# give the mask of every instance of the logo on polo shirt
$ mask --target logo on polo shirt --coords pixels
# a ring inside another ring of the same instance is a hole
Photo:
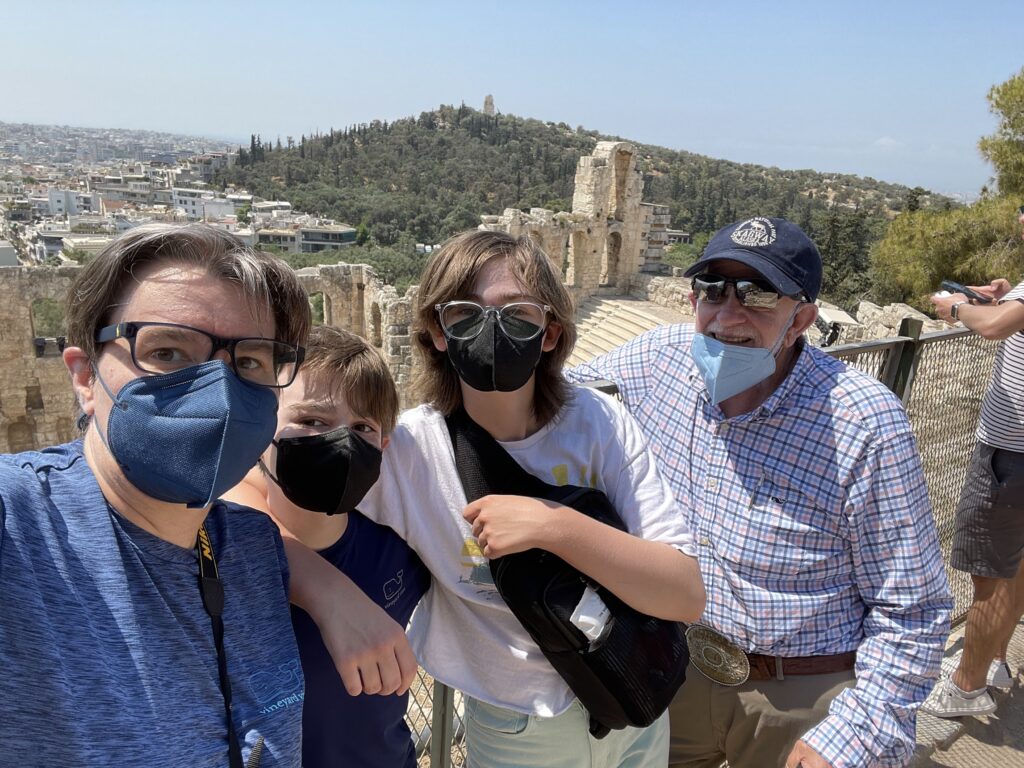
[[[744,247],[765,247],[776,241],[777,234],[775,227],[769,219],[764,217],[754,217],[739,224],[732,233],[731,238],[737,244]]]

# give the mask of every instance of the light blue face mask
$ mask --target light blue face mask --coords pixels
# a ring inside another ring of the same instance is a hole
[[[782,332],[772,348],[755,348],[723,343],[705,334],[696,333],[691,344],[691,353],[708,391],[711,402],[717,404],[749,389],[773,375],[776,370],[776,355],[800,305],[798,303]]]
[[[270,389],[242,381],[221,361],[215,360],[169,373],[136,378],[123,386],[115,397],[96,371],[96,377],[113,401],[105,432],[96,425],[99,434],[128,481],[146,495],[165,502],[186,504],[190,508],[203,508],[241,480],[271,442],[276,430],[277,397]]]

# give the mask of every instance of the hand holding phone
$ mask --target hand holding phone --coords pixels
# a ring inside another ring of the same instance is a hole
[[[959,283],[952,281],[944,280],[941,284],[941,288],[952,293],[960,293],[977,302],[981,304],[986,304],[991,303],[992,299],[973,290]]]

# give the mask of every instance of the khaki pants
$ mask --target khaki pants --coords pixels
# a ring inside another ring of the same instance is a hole
[[[565,713],[552,717],[527,715],[485,703],[467,696],[464,704],[469,768],[665,768],[668,748],[668,718],[664,714],[649,727],[613,730],[600,741],[589,734],[589,717],[577,698]]]
[[[818,675],[790,676],[783,680],[749,681],[741,686],[729,687],[710,681],[690,664],[685,682],[670,706],[671,741],[669,767],[674,768],[715,768],[727,759],[731,768],[784,768],[785,760],[796,741],[827,715],[830,702],[842,690],[855,684],[854,670]]]

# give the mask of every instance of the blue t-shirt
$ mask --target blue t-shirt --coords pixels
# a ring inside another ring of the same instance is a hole
[[[227,730],[211,621],[201,602],[196,553],[153,536],[120,516],[107,504],[83,456],[81,441],[41,451],[0,457],[0,763],[24,766],[180,766],[222,768],[228,764]],[[225,592],[224,643],[233,697],[233,717],[244,760],[264,768],[300,765],[302,675],[288,614],[286,561],[276,526],[262,513],[218,502],[205,520]]]
[[[306,684],[303,721],[303,764],[305,768],[416,768],[415,747],[404,719],[409,695],[349,695],[312,619],[302,610],[293,606],[292,613]],[[347,576],[398,623],[406,627],[414,608],[429,586],[430,575],[414,551],[391,529],[373,522],[356,511],[349,513],[346,529],[339,541],[319,553]]]

